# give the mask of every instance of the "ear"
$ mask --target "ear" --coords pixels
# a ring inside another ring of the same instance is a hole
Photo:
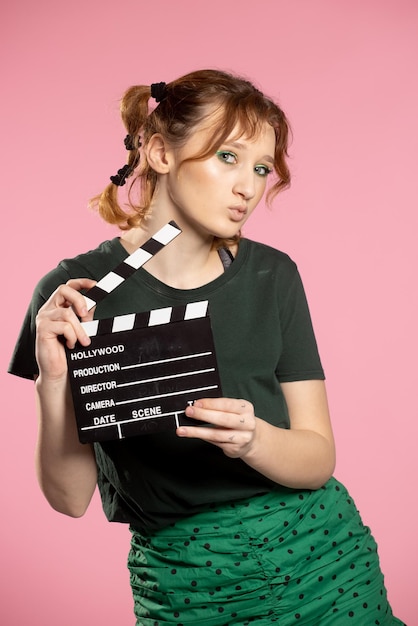
[[[149,165],[154,171],[160,174],[168,173],[170,169],[170,162],[169,149],[165,139],[161,134],[157,133],[151,137],[144,151]]]

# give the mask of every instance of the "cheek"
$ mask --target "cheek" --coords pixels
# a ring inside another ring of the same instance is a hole
[[[179,170],[177,177],[177,182],[190,188],[190,189],[203,187],[212,183],[216,177],[212,169],[207,167],[202,167],[202,164],[198,163],[191,163],[184,166]]]
[[[263,178],[259,178],[261,179],[257,182],[256,188],[256,192],[253,200],[256,206],[258,203],[262,198],[266,190],[267,182],[267,180]]]
[[[214,199],[219,195],[222,180],[218,169],[212,164],[206,163],[191,163],[181,174],[180,182],[184,192],[189,194],[189,197],[198,197],[200,203],[205,202],[205,198],[208,202],[210,197]]]

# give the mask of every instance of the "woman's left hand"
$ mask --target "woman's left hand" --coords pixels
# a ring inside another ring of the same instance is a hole
[[[254,445],[256,434],[256,426],[258,420],[254,414],[254,406],[248,401],[239,399],[223,398],[206,398],[197,400],[192,406],[187,407],[185,412],[187,416],[211,426],[182,426],[177,429],[177,435],[181,437],[196,438],[206,441],[221,448],[227,457],[239,458],[248,453]]]

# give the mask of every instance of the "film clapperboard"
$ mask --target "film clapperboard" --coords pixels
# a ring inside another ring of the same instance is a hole
[[[92,342],[87,348],[77,344],[73,350],[66,349],[68,367],[79,437],[82,443],[123,439],[152,432],[173,430],[180,425],[197,425],[195,421],[186,417],[184,412],[186,405],[201,397],[218,397],[222,395],[207,300],[178,306],[152,310],[142,313],[123,315],[108,319],[84,322],[83,325]],[[116,288],[181,232],[175,222],[169,222],[143,245],[105,276],[84,295],[89,310]]]

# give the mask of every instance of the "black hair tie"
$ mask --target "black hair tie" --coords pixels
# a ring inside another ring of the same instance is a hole
[[[120,169],[119,169],[116,175],[112,176],[110,176],[110,179],[113,184],[117,186],[122,186],[126,183],[126,179],[130,176],[132,172],[132,167],[127,164]]]
[[[135,139],[133,135],[127,134],[125,138],[124,139],[124,143],[126,150],[132,151],[130,150],[135,150]]]
[[[167,91],[166,84],[165,82],[161,82],[157,83],[151,84],[151,97],[155,99],[157,103],[161,102],[167,95]]]

